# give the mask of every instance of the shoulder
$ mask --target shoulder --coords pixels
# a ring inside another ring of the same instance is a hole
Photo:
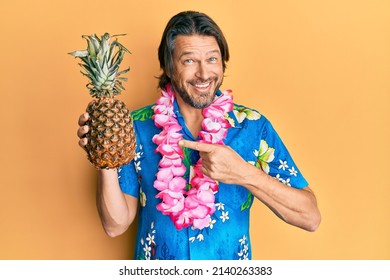
[[[263,126],[269,123],[269,120],[262,114],[257,110],[244,105],[234,103],[233,110],[229,113],[228,118],[229,123],[234,127],[246,126],[250,125]]]
[[[135,110],[131,112],[131,116],[134,122],[135,121],[142,121],[151,120],[154,113],[153,107],[154,109],[155,104],[151,104],[146,106]]]

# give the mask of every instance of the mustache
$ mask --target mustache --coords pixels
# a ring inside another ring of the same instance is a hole
[[[216,76],[214,76],[209,78],[204,80],[205,79],[193,79],[186,81],[192,85],[203,83],[214,82],[218,82],[218,77]]]

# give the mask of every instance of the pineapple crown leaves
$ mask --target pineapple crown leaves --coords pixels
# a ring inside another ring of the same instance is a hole
[[[131,53],[116,39],[110,42],[111,38],[125,35],[126,34],[121,34],[110,36],[107,32],[99,38],[96,34],[88,35],[83,35],[82,38],[87,40],[87,50],[77,50],[68,54],[81,59],[82,63],[78,63],[86,72],[81,71],[81,73],[89,78],[90,82],[86,85],[89,90],[91,95],[98,98],[106,96],[108,97],[112,97],[121,93],[124,88],[121,81],[127,81],[127,78],[121,76],[129,71],[130,67],[119,72],[119,67],[124,57],[125,52]]]

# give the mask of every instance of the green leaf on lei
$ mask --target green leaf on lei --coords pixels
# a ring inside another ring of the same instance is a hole
[[[184,177],[188,177],[189,175],[191,163],[190,158],[191,158],[191,154],[192,150],[188,148],[184,147],[182,147],[182,148],[184,155],[183,163],[186,167],[186,171],[184,175]]]

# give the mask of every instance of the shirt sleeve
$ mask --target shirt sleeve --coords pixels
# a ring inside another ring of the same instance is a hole
[[[261,166],[264,171],[281,182],[289,186],[300,189],[308,186],[308,183],[299,170],[289,152],[271,123],[267,120],[262,133],[259,151],[259,157]]]
[[[131,162],[118,168],[118,179],[120,186],[121,190],[126,194],[139,198],[139,184],[138,177],[134,164],[134,160],[131,161]]]

